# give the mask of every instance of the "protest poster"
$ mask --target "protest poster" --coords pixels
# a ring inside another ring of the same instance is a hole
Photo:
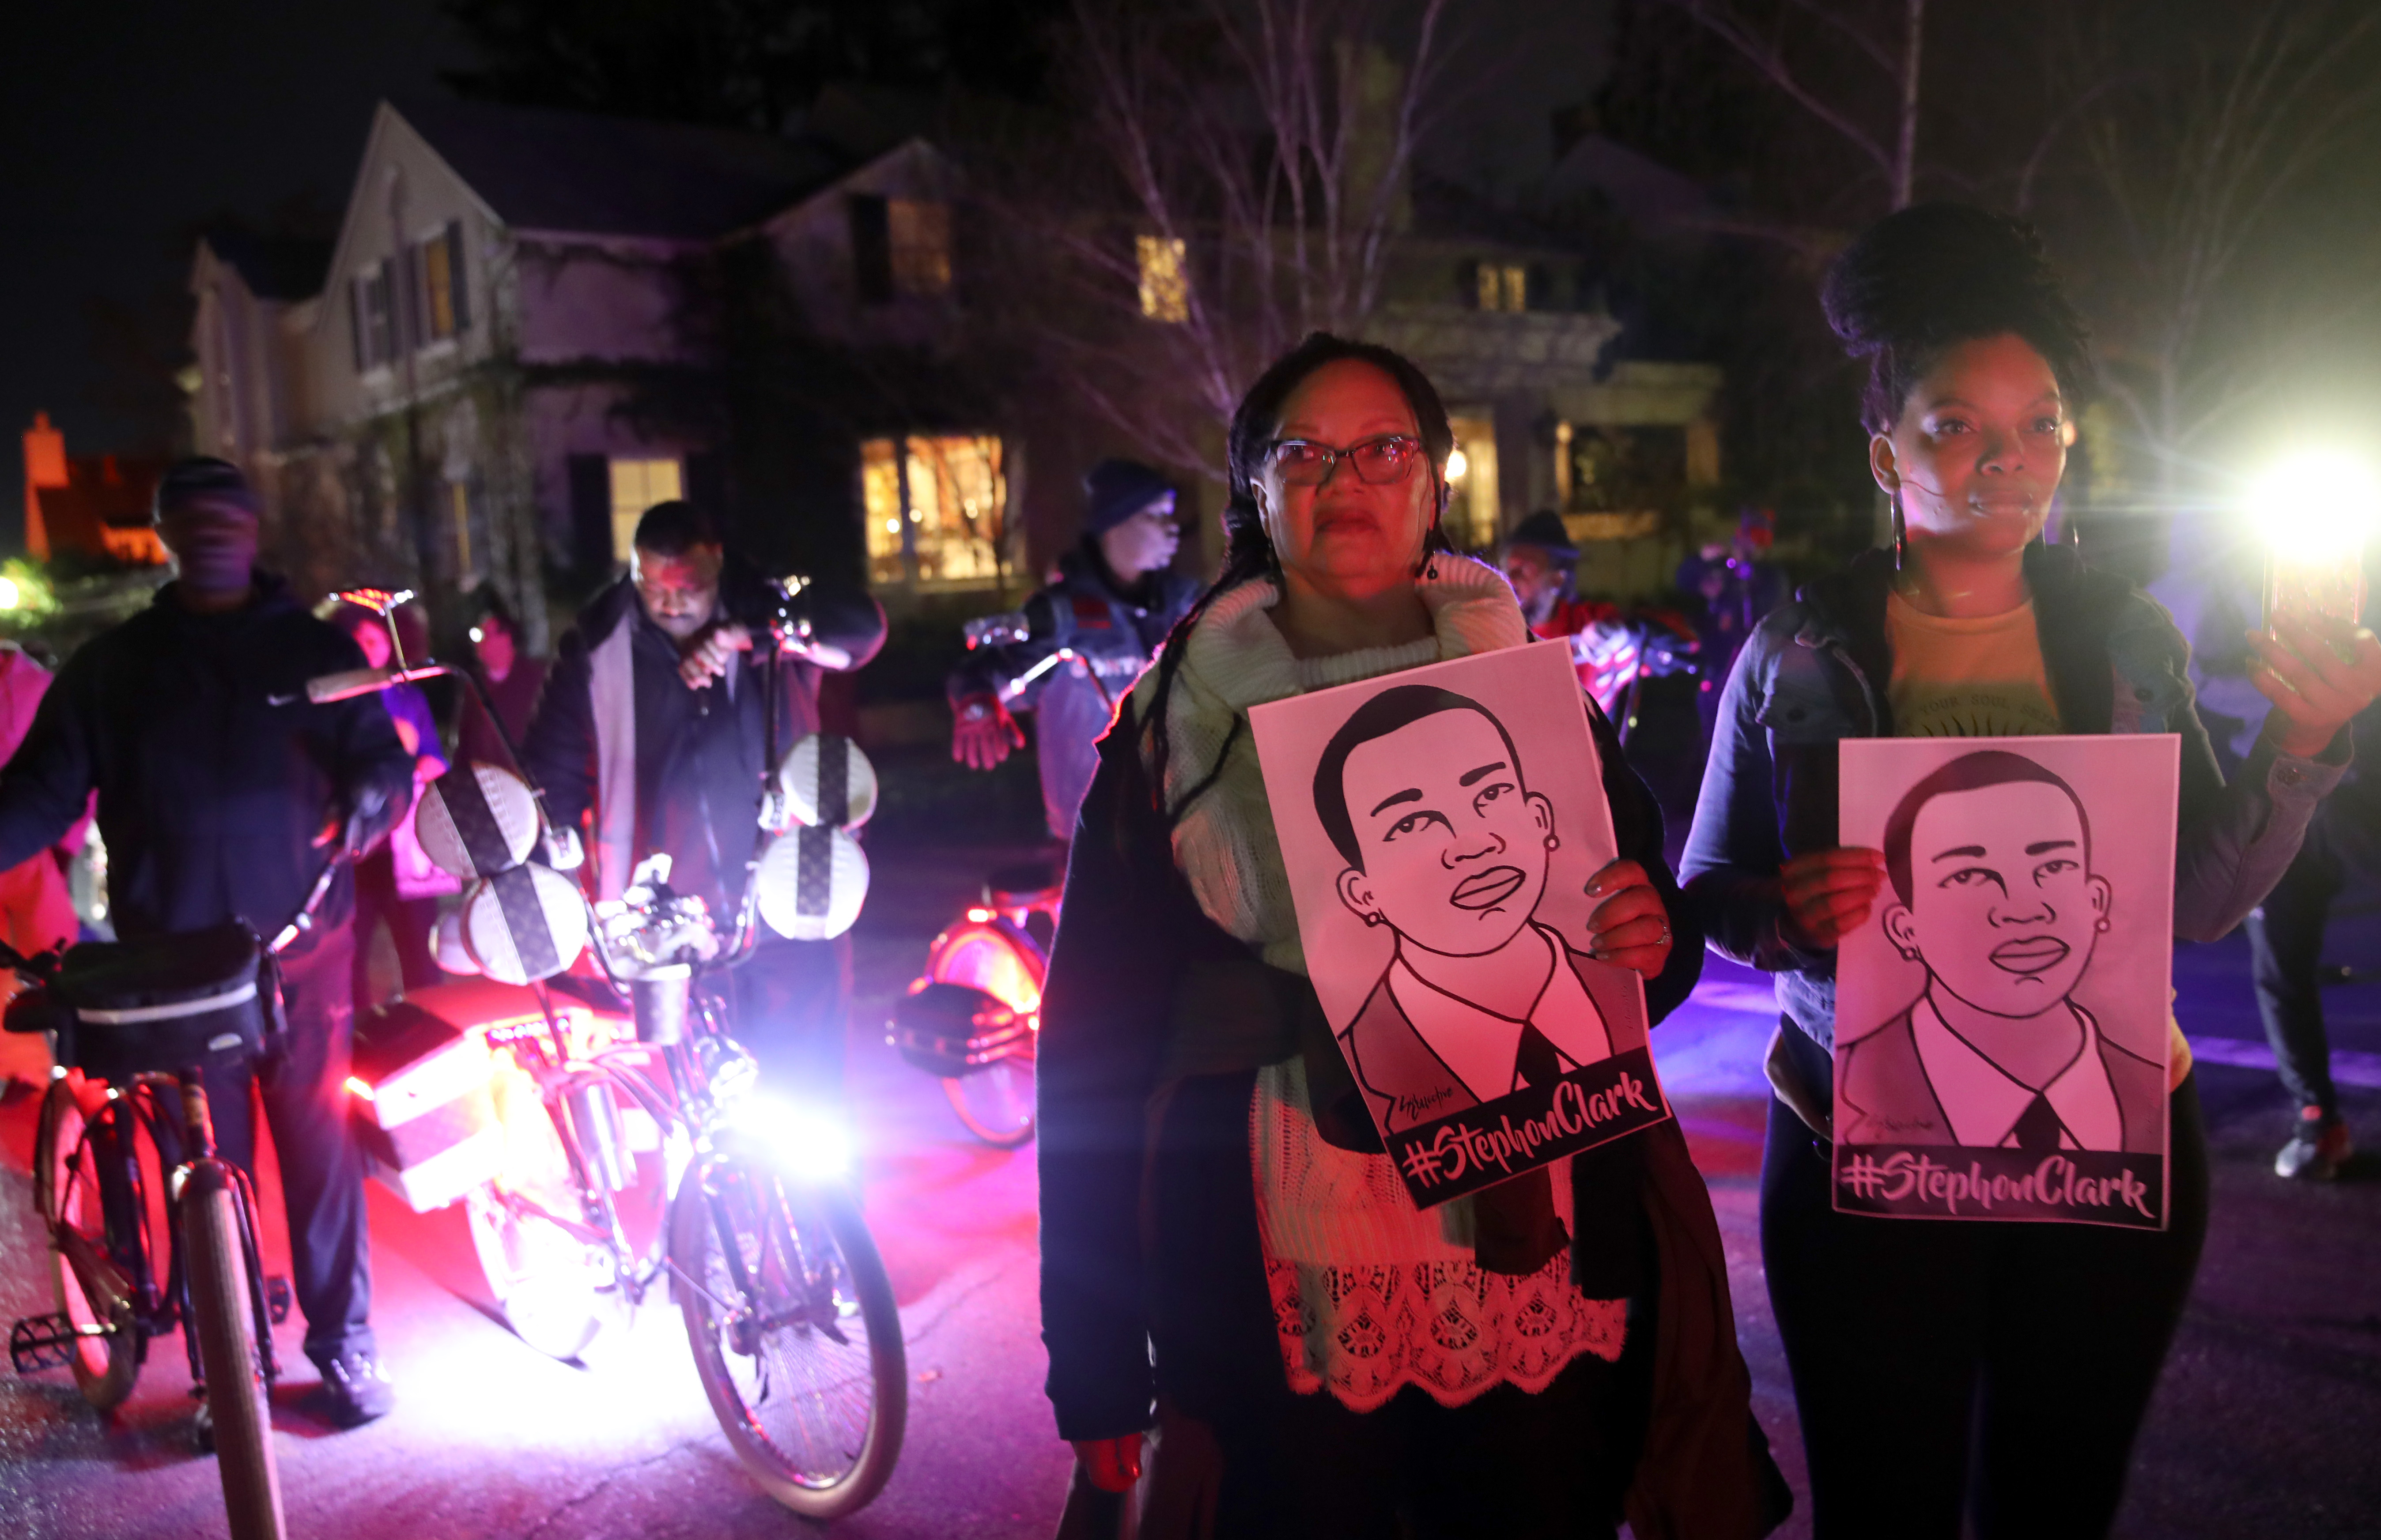
[[[1587,884],[1617,851],[1596,752],[1567,646],[1544,642],[1439,664],[1254,707],[1250,718],[1295,906],[1308,974],[1365,1104],[1417,1206],[1427,1208],[1659,1122],[1669,1116],[1650,1057],[1642,980],[1589,956]]]
[[[1840,841],[1883,850],[1888,874],[1868,924],[1842,940],[1838,953],[1833,1174],[1834,1207],[1842,1212],[1914,1218],[2077,1222],[2162,1230],[2167,1223],[2167,1093],[2179,739],[2171,735],[1845,740],[1840,746]]]

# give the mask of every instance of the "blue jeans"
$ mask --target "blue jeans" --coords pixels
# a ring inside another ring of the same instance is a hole
[[[2330,911],[2348,875],[2326,810],[2313,822],[2301,850],[2271,893],[2245,922],[2260,1016],[2283,1084],[2298,1107],[2315,1106],[2328,1118],[2338,1114],[2337,1093],[2329,1071],[2329,1049],[2317,974]]]

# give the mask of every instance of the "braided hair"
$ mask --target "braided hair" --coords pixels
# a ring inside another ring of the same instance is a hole
[[[1216,579],[1171,629],[1160,648],[1150,711],[1143,727],[1154,770],[1151,779],[1152,803],[1170,830],[1220,775],[1245,722],[1237,717],[1214,766],[1168,808],[1164,779],[1171,746],[1167,707],[1188,638],[1218,597],[1251,581],[1280,579],[1279,561],[1264,529],[1255,489],[1277,434],[1288,399],[1306,379],[1330,364],[1351,361],[1371,364],[1393,379],[1411,409],[1436,488],[1432,521],[1424,544],[1423,560],[1453,550],[1442,529],[1448,491],[1441,471],[1453,446],[1452,426],[1436,389],[1417,364],[1388,348],[1315,331],[1271,365],[1246,393],[1235,411],[1227,434],[1229,499],[1223,514],[1226,545],[1224,565]]]
[[[2064,394],[2076,396],[2091,373],[2088,334],[2030,225],[1964,203],[1932,203],[1905,208],[1871,226],[1834,262],[1821,294],[1827,321],[1850,357],[1868,361],[1869,373],[1861,402],[1862,425],[1872,434],[1887,434],[1899,420],[1911,389],[1946,350],[1961,343],[2009,334],[2023,338],[2050,365]]]

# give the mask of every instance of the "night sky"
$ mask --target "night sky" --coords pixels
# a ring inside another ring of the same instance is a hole
[[[310,203],[327,219],[345,202],[374,104],[382,97],[433,88],[438,69],[463,62],[432,0],[214,0],[210,4],[32,0],[10,6],[0,80],[0,147],[5,147],[7,233],[0,247],[0,466],[8,502],[0,515],[0,548],[21,543],[21,434],[37,409],[47,409],[73,453],[159,447],[173,429],[177,397],[169,376],[187,356],[179,316],[198,231],[226,214],[264,226],[292,204]]]

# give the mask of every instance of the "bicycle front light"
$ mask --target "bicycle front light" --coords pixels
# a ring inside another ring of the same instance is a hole
[[[742,1098],[724,1111],[723,1123],[773,1163],[784,1174],[802,1181],[825,1182],[846,1178],[856,1165],[850,1134],[838,1119],[824,1112],[756,1094]]]

